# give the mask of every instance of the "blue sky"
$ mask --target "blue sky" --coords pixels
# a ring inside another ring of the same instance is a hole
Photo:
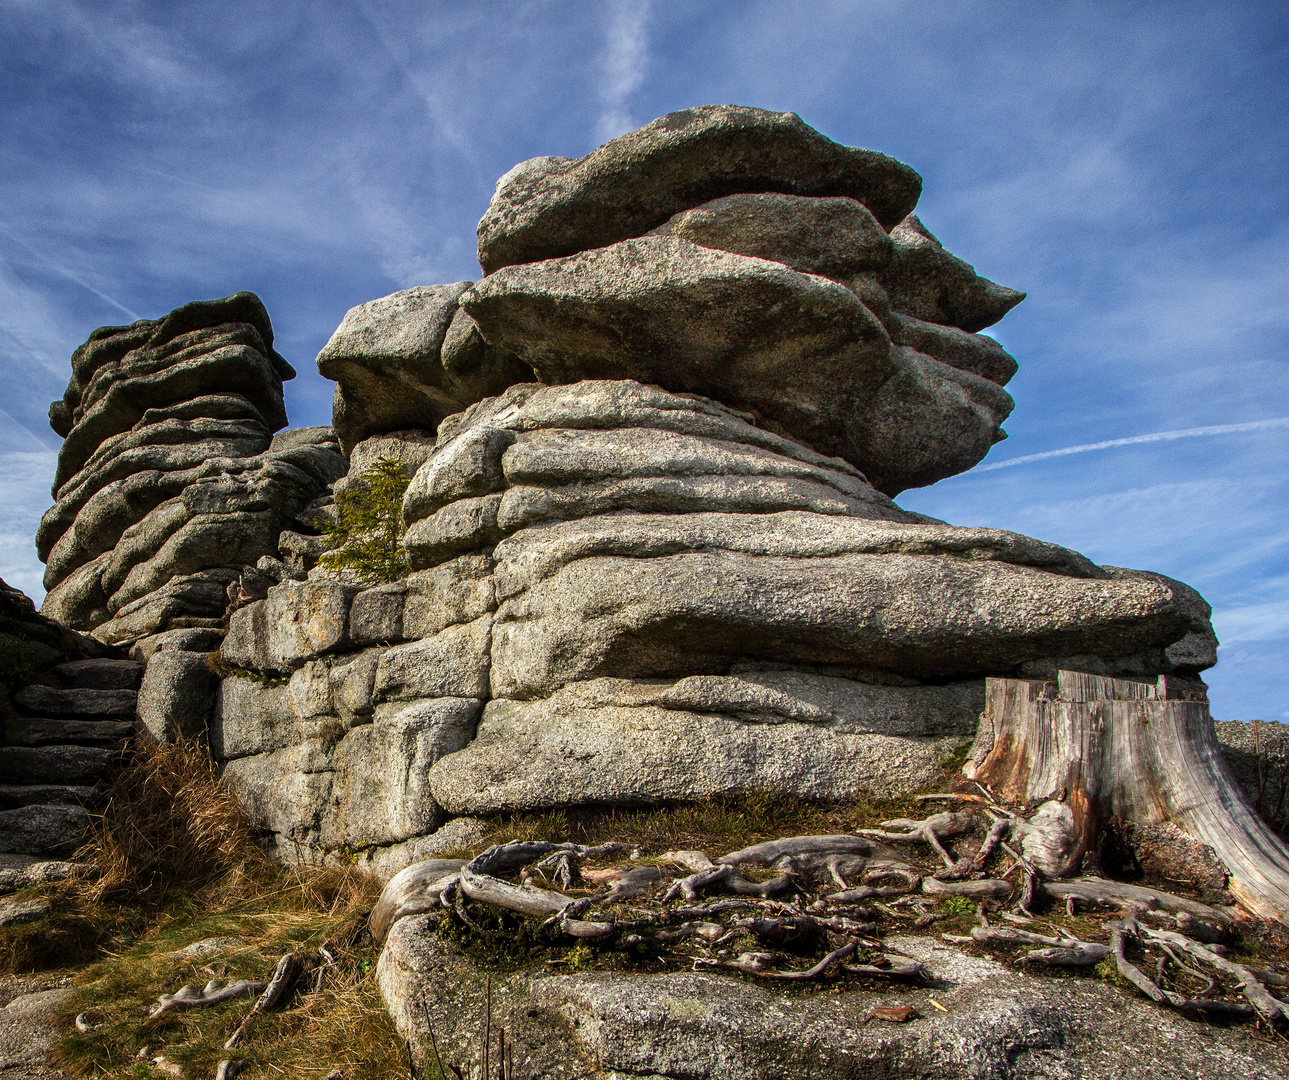
[[[1129,443],[976,470],[899,500],[956,523],[1006,527],[1073,546],[1100,562],[1159,570],[1196,585],[1214,605],[1222,659],[1209,676],[1217,719],[1289,719],[1289,422],[1289,348],[1289,10],[1283,4],[868,2],[472,2],[76,3],[71,0],[0,0],[0,501],[0,576],[40,598],[31,534],[46,506],[58,439],[45,424],[46,405],[64,389],[70,352],[95,326],[157,316],[181,303],[251,288],[266,301],[284,354],[301,373],[286,395],[293,426],[329,422],[330,389],[311,361],[350,306],[408,286],[478,277],[474,229],[500,173],[536,154],[581,155],[608,138],[677,108],[723,101],[792,111],[837,141],[882,150],[914,165],[926,181],[919,215],[950,249],[1029,298],[992,331],[1020,361],[1009,440],[992,449],[987,466],[1067,448],[1195,429],[1235,429]]]

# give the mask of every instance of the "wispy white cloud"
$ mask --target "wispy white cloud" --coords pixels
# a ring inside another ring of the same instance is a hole
[[[5,256],[0,253],[0,368],[16,386],[22,370],[35,361],[52,380],[65,379],[69,371],[67,361],[70,351],[66,334],[60,330],[61,313],[52,302],[48,293],[24,282]]]
[[[1289,640],[1289,598],[1265,603],[1227,609],[1215,613],[1214,624],[1220,641],[1226,646],[1258,641]]]
[[[4,232],[12,243],[19,245],[33,258],[56,273],[66,278],[136,321],[140,319],[139,315],[109,295],[88,282],[81,276],[38,251],[6,226],[0,223],[0,231]]]
[[[1249,422],[1159,432],[1061,448],[979,465],[972,471],[981,472],[1002,469],[1048,459],[1119,447],[1170,441],[1188,438],[1222,435],[1284,427],[1289,427],[1289,416]]]
[[[630,100],[643,84],[649,58],[648,20],[650,13],[650,0],[616,0],[609,7],[605,46],[601,67],[600,99],[601,107],[595,130],[597,140],[602,143],[637,127],[628,109]]]
[[[202,61],[200,54],[177,35],[168,33],[147,18],[146,7],[133,3],[105,5],[64,0],[7,0],[3,6],[21,17],[28,32],[48,39],[53,38],[75,52],[79,66],[104,72],[115,82],[128,85],[157,99],[177,104],[201,100],[209,107],[216,95],[231,84],[226,77]]]

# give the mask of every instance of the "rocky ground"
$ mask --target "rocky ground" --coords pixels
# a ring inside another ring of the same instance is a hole
[[[46,1052],[58,1036],[51,1022],[51,1016],[74,992],[70,977],[61,974],[53,976],[12,976],[0,978],[0,1076],[7,1080],[62,1080],[64,1073],[46,1065]]]

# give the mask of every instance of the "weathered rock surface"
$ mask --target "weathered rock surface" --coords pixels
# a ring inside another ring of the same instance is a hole
[[[462,306],[479,324],[484,336],[517,352],[544,383],[630,378],[676,391],[698,393],[770,418],[796,437],[826,453],[848,457],[847,421],[892,374],[889,337],[882,324],[852,291],[837,283],[766,260],[701,248],[685,239],[654,235],[563,258],[508,267],[484,279],[461,297]]]
[[[448,814],[476,817],[581,805],[643,805],[770,787],[815,799],[897,795],[934,780],[944,759],[976,732],[982,675],[1079,656],[1110,671],[1205,666],[1204,655],[1169,659],[1174,643],[1208,632],[1207,608],[1190,589],[1155,575],[1101,569],[1072,551],[999,530],[956,528],[903,512],[849,464],[756,426],[749,417],[707,399],[624,380],[516,386],[447,420],[404,496],[405,546],[414,572],[403,582],[360,589],[325,580],[283,581],[258,602],[234,612],[223,652],[228,661],[282,685],[227,678],[211,740],[229,776],[282,847],[361,848],[368,863],[390,873],[413,854],[450,850],[435,830]],[[414,757],[424,776],[387,796],[338,781],[346,748],[360,745],[369,762],[393,761],[383,731],[407,700],[470,702],[459,733]],[[358,793],[373,810],[366,818],[347,809]],[[417,817],[396,799],[417,799]]]
[[[8,810],[0,810],[0,836],[4,837],[2,844],[3,850],[34,855],[52,855],[71,854],[84,840],[88,825],[88,814],[81,806],[65,803],[31,805]]]
[[[0,1073],[8,1080],[64,1080],[65,1073],[47,1064],[47,1052],[58,1037],[51,1018],[75,991],[66,979],[32,976],[8,976],[0,980]]]
[[[563,259],[505,268],[463,294],[461,302],[488,335],[518,353],[547,384],[629,377],[681,392],[698,393],[748,409],[805,443],[856,464],[884,493],[927,484],[974,466],[997,440],[1014,403],[1000,385],[1014,372],[1014,361],[991,340],[891,313],[898,335],[942,354],[947,363],[907,346],[895,346],[879,318],[847,287],[767,260],[698,248],[685,239],[645,237]]]
[[[520,698],[547,693],[569,681],[603,675],[650,677],[695,673],[743,657],[799,663],[847,664],[875,668],[914,678],[978,675],[1034,657],[1090,653],[1122,656],[1165,647],[1188,632],[1190,616],[1168,580],[1122,581],[1071,564],[1038,567],[1025,539],[994,530],[958,530],[948,526],[906,525],[797,513],[767,515],[608,516],[526,530],[497,545],[498,594],[503,598],[493,630],[493,692]]]
[[[103,644],[73,632],[36,613],[27,596],[0,584],[0,852],[33,856],[67,854],[82,844],[88,823],[87,808],[93,807],[101,795],[100,783],[110,777],[134,731],[136,690],[140,683],[141,667]]]
[[[1215,733],[1224,755],[1249,804],[1274,828],[1282,834],[1289,823],[1289,726],[1283,723],[1269,722],[1250,723],[1234,721],[1219,721],[1214,724]]]
[[[610,1076],[742,1078],[831,1076],[849,1078],[931,1076],[983,1080],[1040,1077],[1115,1080],[1128,1076],[1189,1080],[1234,1076],[1271,1080],[1286,1075],[1277,1044],[1257,1038],[1246,1028],[1223,1028],[1195,1022],[1092,978],[1054,979],[1024,975],[934,939],[907,936],[887,943],[926,964],[930,977],[925,986],[843,985],[834,993],[800,993],[733,977],[686,972],[651,974],[596,972],[567,975],[528,970],[486,973],[462,952],[433,933],[435,914],[400,918],[390,932],[377,969],[381,993],[402,1035],[411,1039],[417,1060],[433,1061],[427,1025],[432,1024],[444,1062],[465,1062],[476,1051],[486,974],[491,974],[492,1021],[513,1041],[515,1066],[526,1076],[551,1077],[598,1070]],[[917,1018],[899,1025],[870,1020],[874,1007],[911,1004]]]
[[[892,248],[890,260],[877,274],[896,311],[929,322],[955,327],[974,333],[994,324],[1025,297],[1024,293],[1004,287],[978,276],[970,265],[946,251],[915,215],[911,214],[891,231]]]
[[[441,759],[429,772],[429,785],[438,803],[451,813],[488,815],[580,805],[653,805],[696,800],[736,791],[777,790],[820,801],[845,800],[860,794],[888,798],[937,780],[943,759],[974,732],[984,693],[979,683],[941,687],[888,688],[793,671],[770,671],[727,677],[701,675],[669,685],[601,679],[571,684],[547,699],[530,702],[496,699],[487,705],[475,739],[464,750]]]
[[[277,551],[277,537],[304,507],[346,470],[330,428],[304,429],[273,438],[272,432],[286,423],[281,382],[295,373],[272,348],[272,330],[262,305],[252,293],[240,293],[223,300],[184,305],[163,319],[97,330],[72,358],[73,375],[63,400],[51,407],[51,424],[65,437],[54,486],[54,503],[37,532],[37,553],[47,562],[45,611],[60,622],[113,642],[126,643],[173,628],[219,626],[227,602],[226,589],[244,566]]]
[[[154,655],[147,665],[138,699],[138,720],[159,743],[170,743],[182,738],[205,737],[214,703],[216,678],[207,664],[205,654],[180,650],[165,650]]]
[[[543,157],[522,162],[501,178],[479,229],[479,257],[486,274],[511,264],[563,256],[643,234],[667,221],[675,213],[731,194],[768,191],[807,196],[844,196],[862,203],[889,230],[916,206],[922,181],[910,167],[879,153],[839,145],[803,123],[795,114],[716,104],[669,114],[634,132],[613,140],[581,159]]]
[[[213,724],[213,750],[226,760],[224,776],[255,821],[273,834],[272,842],[284,857],[311,852],[392,845],[433,832],[446,817],[425,786],[427,771],[440,756],[462,748],[472,738],[480,707],[477,700],[447,697],[402,702],[379,709],[364,723],[347,728],[338,718],[329,723],[326,716],[303,716],[289,693],[270,696],[256,693],[254,685],[229,688],[243,679],[225,680],[223,696]]]
[[[488,345],[469,324],[469,317],[458,311],[457,299],[471,284],[465,281],[453,284],[409,289],[352,308],[316,359],[320,374],[337,382],[333,410],[333,425],[346,454],[363,439],[403,429],[422,429],[433,432],[443,418],[530,376],[526,368],[505,351]]]
[[[849,197],[811,198],[773,193],[731,195],[676,214],[652,233],[689,240],[701,246],[778,262],[802,272],[843,280],[855,274],[884,266],[890,259],[892,243],[886,231],[863,204]]]
[[[994,381],[939,361],[905,346],[894,346],[890,358],[897,370],[861,409],[853,426],[855,436],[848,457],[861,463],[874,487],[889,494],[927,485],[969,469],[983,459],[992,445],[1006,437],[1000,426],[1014,408],[1014,400]]]

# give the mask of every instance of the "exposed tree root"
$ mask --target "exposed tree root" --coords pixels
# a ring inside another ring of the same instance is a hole
[[[945,847],[943,841],[970,831],[976,823],[976,815],[969,813],[947,811],[923,820],[895,819],[882,822],[884,828],[879,830],[861,830],[861,835],[874,838],[899,842],[918,841],[928,844],[939,854],[948,868],[954,868],[957,861]]]
[[[156,1005],[149,1010],[149,1018],[154,1019],[172,1011],[210,1006],[240,996],[258,993],[263,990],[265,984],[243,980],[227,983],[214,978],[201,989],[192,984],[186,984],[173,994],[160,996]]]
[[[300,969],[301,965],[301,958],[296,953],[287,953],[279,961],[269,983],[251,1010],[226,1041],[224,1049],[233,1049],[239,1044],[254,1017],[273,1008],[282,1001]]]
[[[832,978],[917,978],[924,967],[912,958],[886,955],[881,946],[882,919],[923,927],[943,918],[961,918],[961,900],[974,901],[981,923],[966,937],[945,933],[946,940],[1011,951],[1020,962],[1079,969],[1110,961],[1123,979],[1152,1001],[1191,1015],[1259,1016],[1270,1024],[1289,1020],[1289,1008],[1266,988],[1289,987],[1289,976],[1229,960],[1221,943],[1232,932],[1233,912],[1172,893],[1091,875],[1056,881],[1043,866],[1063,815],[1048,801],[1027,818],[982,787],[980,796],[966,791],[927,798],[962,800],[987,812],[941,812],[920,820],[896,818],[860,835],[799,836],[745,847],[714,860],[699,850],[668,851],[656,865],[585,867],[585,861],[624,855],[628,846],[514,842],[493,847],[457,869],[441,865],[418,886],[472,931],[492,938],[517,934],[515,917],[535,918],[539,935],[662,957],[674,951],[698,969],[728,970],[775,981]],[[1054,925],[1062,907],[1112,915],[1099,932],[1089,934],[1085,917],[1076,935]],[[885,843],[920,845],[940,867],[904,861]],[[427,899],[403,887],[396,916],[433,907]],[[957,858],[948,843],[975,830],[980,844],[964,858]],[[993,915],[1009,925],[989,925]]]

